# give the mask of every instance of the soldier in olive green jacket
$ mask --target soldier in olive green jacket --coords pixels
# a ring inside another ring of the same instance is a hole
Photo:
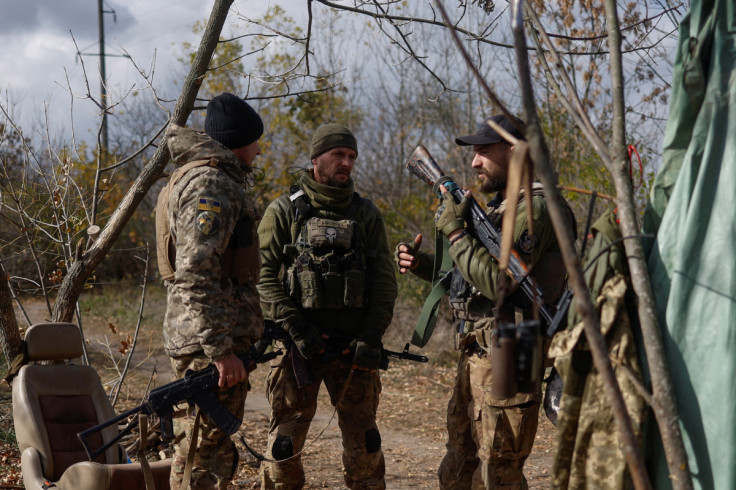
[[[353,489],[383,489],[385,468],[380,436],[375,420],[381,386],[378,371],[382,336],[390,323],[397,294],[397,284],[383,219],[375,205],[355,192],[351,173],[358,153],[356,139],[347,127],[333,123],[319,127],[313,136],[310,155],[313,169],[304,172],[290,195],[283,195],[269,205],[258,228],[263,266],[258,288],[264,313],[287,333],[291,340],[286,355],[276,361],[267,381],[268,398],[272,406],[267,457],[284,462],[264,462],[261,468],[262,488],[295,489],[304,487],[305,476],[300,456],[316,407],[317,395],[323,381],[336,409],[343,438],[343,474],[346,487]],[[354,338],[348,349],[330,353],[329,335]],[[305,366],[312,381],[300,387],[292,364]]]
[[[518,393],[510,398],[494,398],[490,390],[492,378],[506,373],[493,373],[491,369],[491,335],[496,323],[492,310],[497,300],[499,271],[498,263],[477,239],[466,231],[468,201],[457,203],[443,187],[443,198],[436,222],[437,229],[447,237],[450,244],[449,253],[455,264],[454,275],[450,292],[450,303],[455,317],[462,320],[463,331],[456,333],[456,346],[461,352],[455,387],[448,406],[447,421],[448,437],[447,452],[439,468],[440,489],[527,488],[522,467],[532,448],[536,432],[539,408],[542,399],[541,390],[530,393]],[[531,196],[520,193],[514,232],[514,247],[545,292],[544,302],[553,305],[565,286],[565,272],[556,238],[540,186],[535,183]],[[475,153],[471,167],[477,171],[482,192],[495,194],[487,211],[492,222],[499,230],[505,206],[505,192],[509,165],[513,147],[484,121],[475,134],[456,138],[457,145],[474,146]],[[396,260],[401,274],[410,271],[425,279],[431,275],[432,257],[418,250],[422,237],[418,234],[413,244],[404,243],[397,245]],[[517,290],[506,296],[498,314],[500,321],[515,323],[533,318],[532,306],[522,292]],[[490,118],[518,139],[524,137],[506,117],[501,115]],[[532,202],[533,234],[527,225],[527,207]],[[539,382],[543,373],[541,368],[537,374]],[[574,229],[572,214],[570,228]]]

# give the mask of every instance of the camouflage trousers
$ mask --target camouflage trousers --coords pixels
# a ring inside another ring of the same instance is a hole
[[[556,451],[552,469],[551,489],[567,489],[623,490],[633,487],[622,448],[622,443],[613,411],[605,390],[601,375],[594,368],[591,354],[584,339],[583,322],[578,322],[575,326],[555,336],[549,353],[555,357],[555,365],[564,381],[564,386],[556,430]],[[605,336],[609,355],[615,362],[614,373],[637,439],[641,444],[648,407],[632,379],[632,375],[643,385],[640,365],[629,313],[635,314],[635,306],[626,304],[628,283],[623,275],[616,275],[605,282],[596,301],[602,332]]]
[[[448,404],[447,425],[448,435],[447,452],[440,465],[439,474],[440,488],[444,490],[511,489],[527,489],[527,483],[522,471],[524,463],[531,451],[536,433],[538,421],[539,402],[531,401],[518,405],[499,407],[490,397],[491,363],[489,357],[464,350],[459,361],[457,377],[452,396]]]
[[[335,359],[327,363],[311,360],[306,360],[313,382],[299,389],[293,372],[291,354],[287,354],[275,361],[267,381],[267,394],[271,408],[267,458],[281,460],[300,452],[304,446],[309,428],[316,411],[318,393],[323,382],[329,394],[332,405],[337,407],[338,424],[342,434],[343,452],[342,457],[344,482],[348,489],[381,490],[385,488],[385,465],[380,436],[376,423],[376,415],[381,387],[379,373],[355,371],[345,389],[351,367],[345,360]],[[279,464],[264,462],[261,467],[261,488],[287,490],[304,488],[306,479],[300,455]]]
[[[193,463],[190,488],[194,490],[205,489],[226,489],[238,466],[238,452],[229,435],[220,429],[206,416],[202,414],[200,420]],[[171,490],[180,490],[185,470],[186,461],[195,421],[194,409],[188,408],[186,418],[175,420],[175,433],[179,442],[175,443],[170,480]],[[250,386],[247,379],[232,387],[218,389],[218,401],[239,419],[243,418],[246,395]],[[188,369],[199,370],[208,366],[212,361],[201,353],[171,359],[175,378],[182,378]]]

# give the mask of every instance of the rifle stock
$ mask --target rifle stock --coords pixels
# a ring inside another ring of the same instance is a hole
[[[539,313],[547,327],[546,333],[557,331],[567,312],[570,302],[571,294],[564,294],[558,302],[554,317],[543,301],[543,292],[530,278],[528,268],[516,251],[512,248],[508,267],[506,272],[519,286],[526,296],[539,307]],[[465,196],[465,190],[446,175],[424,146],[419,145],[409,159],[406,165],[411,173],[429,185],[436,196],[441,197],[440,185],[444,185],[447,190],[451,193],[456,202],[460,202]],[[467,225],[468,232],[478,240],[496,260],[500,260],[501,244],[501,234],[490,221],[485,212],[474,197],[470,195],[470,219]]]
[[[138,417],[134,418],[113,438],[97,449],[92,449],[87,439],[92,435],[135,414],[155,414],[160,418],[161,440],[173,440],[172,418],[175,406],[185,400],[192,406],[196,404],[216,425],[229,434],[235,433],[241,424],[241,420],[231,414],[217,399],[213,390],[218,386],[219,374],[216,366],[212,365],[199,371],[187,371],[184,377],[152,390],[140,405],[117,416],[77,434],[90,460],[93,461],[138,425]],[[238,356],[249,372],[255,369],[256,364],[269,361],[279,355],[280,351],[259,354],[253,347],[250,352]]]

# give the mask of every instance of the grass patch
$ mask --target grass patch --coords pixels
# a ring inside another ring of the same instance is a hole
[[[137,324],[142,291],[140,286],[106,286],[97,288],[84,294],[80,297],[79,304],[83,319],[114,321],[121,326],[127,328],[132,328]],[[162,324],[166,306],[166,289],[160,284],[148,284],[144,301],[143,320],[142,325],[150,326]]]
[[[3,423],[0,427],[0,442],[6,444],[13,445],[13,446],[17,445],[16,437],[14,429],[12,423]]]

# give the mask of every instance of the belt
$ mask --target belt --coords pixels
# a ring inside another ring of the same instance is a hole
[[[476,323],[473,330],[469,332],[455,333],[455,349],[458,350],[468,349],[476,346],[485,352],[490,352],[493,341],[493,332],[497,320],[493,319],[485,325],[480,327]],[[523,310],[519,308],[514,308],[514,317],[515,323],[520,323],[524,318]]]

